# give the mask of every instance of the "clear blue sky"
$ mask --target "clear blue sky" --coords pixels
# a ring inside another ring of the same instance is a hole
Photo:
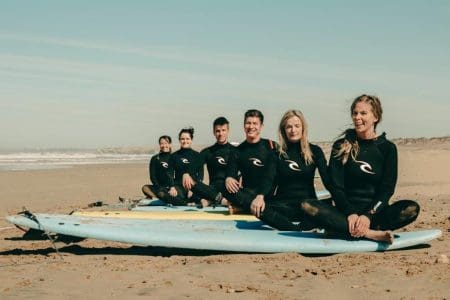
[[[162,134],[176,135],[181,127],[192,125],[196,130],[195,142],[204,144],[213,142],[211,123],[216,116],[225,115],[232,123],[232,141],[243,140],[242,119],[245,109],[258,108],[266,114],[265,136],[275,138],[277,125],[282,114],[289,108],[302,109],[310,124],[310,139],[314,141],[331,140],[350,124],[349,105],[354,97],[362,93],[376,94],[381,98],[385,112],[379,131],[386,131],[390,137],[450,136],[450,1],[166,1],[33,1],[0,1],[0,148],[144,146],[156,144],[157,137]]]

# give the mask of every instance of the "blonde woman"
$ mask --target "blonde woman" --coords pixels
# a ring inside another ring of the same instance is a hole
[[[329,172],[332,185],[332,196],[337,208],[325,207],[309,201],[302,203],[302,208],[306,214],[318,224],[332,231],[356,238],[365,238],[392,243],[394,238],[392,231],[407,225],[414,221],[418,216],[420,208],[418,204],[411,200],[400,200],[389,206],[389,199],[393,195],[397,179],[397,150],[395,145],[387,139],[385,133],[377,135],[376,128],[382,118],[382,108],[380,100],[376,96],[362,95],[353,100],[350,110],[354,128],[346,130],[344,137],[336,141],[333,145],[329,167]]]
[[[306,200],[311,200],[318,201],[315,190],[314,183],[315,173],[317,169],[326,188],[330,190],[329,178],[327,172],[327,164],[323,151],[319,146],[309,143],[308,138],[308,125],[301,111],[297,110],[289,110],[282,117],[279,125],[278,132],[280,148],[276,165],[276,172],[275,181],[276,191],[272,199],[268,200],[265,210],[263,211],[261,219],[273,227],[282,230],[299,230],[310,229],[311,225],[304,217],[301,208],[301,203]],[[294,225],[292,221],[300,221],[300,225]]]

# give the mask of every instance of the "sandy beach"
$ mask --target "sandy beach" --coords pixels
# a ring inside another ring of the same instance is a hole
[[[17,213],[24,207],[34,212],[50,212],[67,213],[95,201],[101,200],[107,203],[117,203],[119,196],[134,197],[141,196],[140,187],[148,181],[147,162],[141,163],[78,166],[58,169],[0,172],[0,299],[95,299],[126,298],[178,299],[182,298],[199,299],[222,299],[354,299],[450,299],[450,175],[450,138],[434,139],[397,140],[399,155],[399,178],[395,195],[391,200],[410,199],[417,200],[421,207],[421,212],[416,222],[402,230],[415,230],[436,228],[442,230],[443,236],[427,245],[399,251],[388,252],[315,256],[294,253],[274,254],[240,254],[176,249],[144,248],[110,242],[88,240],[68,245],[58,243],[60,255],[56,254],[49,241],[25,241],[20,239],[22,232],[4,220],[4,216]]]

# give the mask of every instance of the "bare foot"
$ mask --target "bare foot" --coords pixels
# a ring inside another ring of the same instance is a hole
[[[392,244],[394,240],[394,236],[392,231],[388,230],[387,231],[375,230],[368,230],[368,231],[364,237],[372,240],[386,242],[390,244]]]
[[[210,203],[209,201],[205,199],[201,199],[200,202],[200,203],[202,207],[203,208],[207,207],[211,204]]]

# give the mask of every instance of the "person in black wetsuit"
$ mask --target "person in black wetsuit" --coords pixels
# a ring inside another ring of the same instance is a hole
[[[290,110],[285,113],[281,119],[278,130],[278,134],[280,146],[276,166],[276,173],[275,180],[276,190],[274,196],[269,198],[266,202],[266,206],[262,214],[261,219],[271,226],[280,230],[298,230],[311,229],[313,225],[304,220],[304,215],[301,209],[301,203],[306,200],[317,200],[314,184],[315,171],[318,170],[324,186],[329,190],[331,190],[330,182],[327,170],[327,163],[323,151],[319,146],[309,143],[308,138],[308,128],[306,120],[301,111],[297,110]],[[294,221],[300,223],[299,225],[291,223]]]
[[[307,201],[302,203],[302,208],[307,215],[319,225],[336,233],[357,238],[363,237],[379,241],[392,242],[394,238],[392,231],[407,225],[414,221],[418,215],[421,207],[413,200],[402,200],[389,205],[389,199],[393,195],[397,179],[397,150],[395,144],[386,139],[385,133],[377,135],[375,130],[382,117],[382,108],[379,100],[376,96],[362,95],[354,100],[351,106],[351,113],[354,129],[346,130],[344,137],[336,141],[333,145],[329,166],[329,170],[332,186],[332,194],[336,207],[331,207],[317,201]]]
[[[165,199],[170,195],[168,194],[169,188],[169,171],[170,169],[169,162],[171,151],[171,143],[172,141],[170,136],[164,135],[158,138],[160,150],[158,154],[152,156],[149,165],[149,174],[152,185],[147,184],[142,187],[142,192],[149,198],[156,198]]]
[[[200,199],[191,194],[183,185],[183,175],[188,172],[194,180],[200,182],[203,180],[203,165],[201,162],[200,153],[191,148],[193,138],[194,130],[191,126],[188,128],[183,128],[179,133],[180,149],[172,154],[169,161],[169,165],[173,167],[173,177],[169,175],[169,187],[170,185],[169,194],[173,197],[169,203],[175,205],[185,205],[200,201]]]
[[[190,174],[192,171],[183,175],[183,186],[201,198],[202,198],[201,203],[203,207],[209,206],[211,204],[227,205],[228,201],[222,196],[226,192],[225,184],[226,172],[229,159],[233,152],[236,148],[228,142],[229,126],[229,121],[224,117],[217,117],[213,123],[213,133],[216,139],[216,143],[213,145],[202,150],[200,154],[201,156],[201,163],[207,165],[209,177],[209,186],[202,182],[195,182]]]
[[[276,152],[275,150],[277,146],[273,141],[261,138],[261,132],[263,128],[264,116],[260,111],[253,109],[245,112],[244,125],[244,131],[247,139],[239,145],[231,158],[227,169],[226,188],[225,198],[230,201],[233,207],[236,206],[250,212],[259,218],[265,207],[265,197],[273,194],[273,182],[275,174]],[[239,179],[239,172],[242,177]]]

